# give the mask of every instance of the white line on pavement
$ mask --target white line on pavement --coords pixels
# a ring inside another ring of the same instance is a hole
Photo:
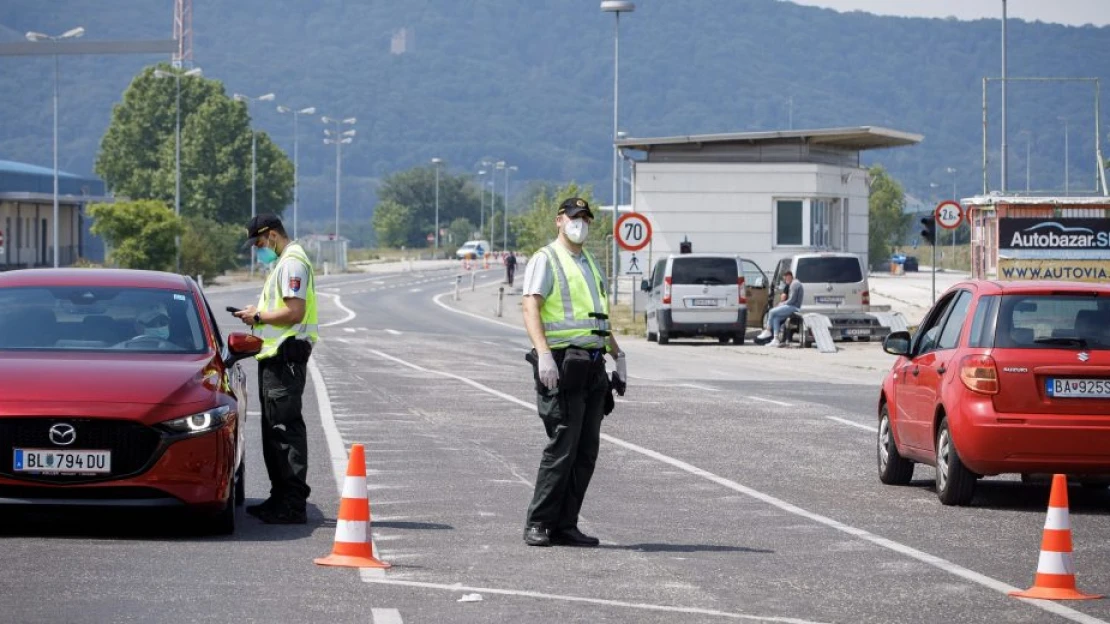
[[[712,392],[719,392],[719,389],[708,386],[698,384],[690,383],[683,383],[677,385],[687,387],[700,390]]]
[[[608,442],[669,465],[785,511],[919,561],[971,582],[1007,595],[1018,588],[950,561],[895,541],[802,508],[770,495],[653,450],[645,448],[607,434],[602,434],[601,438]],[[370,353],[412,369],[457,380],[485,392],[530,409],[534,408],[533,404],[486,386],[474,380],[451,373],[426,368],[376,350],[370,349]],[[1050,601],[1020,599],[1030,605],[1081,624],[1110,624],[1070,608]],[[459,588],[455,585],[416,584],[412,586]],[[494,593],[511,590],[497,590],[470,588],[470,591],[484,591]],[[542,597],[546,595],[524,592],[519,594]],[[372,582],[388,582],[405,583],[401,581],[379,581]],[[592,600],[565,597],[561,599]],[[367,575],[363,575],[363,580],[369,582]],[[750,619],[756,616],[742,616]]]
[[[392,335],[402,335],[402,332],[392,329],[385,329],[386,332]]]
[[[747,396],[745,397],[754,400],[773,404],[785,407],[789,407],[793,405],[792,404],[774,400],[764,398],[755,396]]]
[[[389,609],[371,608],[371,618],[372,624],[404,624],[400,614],[400,612],[396,609]]]
[[[867,425],[842,418],[833,416],[826,416],[827,419],[858,428],[871,432],[877,432],[877,428]]]
[[[544,599],[638,609],[642,610],[718,617],[730,619],[789,624],[820,624],[813,621],[787,617],[761,616],[692,607],[683,607],[632,602],[520,590],[466,586],[459,584],[445,584],[370,577],[364,574],[362,580],[367,583],[445,590],[453,592],[476,592],[481,593]]]
[[[442,308],[451,312],[467,316],[484,321],[504,326],[523,332],[523,327],[507,323],[476,314],[457,309],[441,302],[439,299],[452,293],[446,292],[436,296],[432,299],[434,303]],[[484,288],[491,285],[495,285],[499,282],[491,282],[493,283],[480,285]]]
[[[343,324],[355,318],[356,314],[351,310],[342,304],[339,294],[319,293],[325,296],[333,297],[336,305],[347,314],[344,318],[319,325],[321,327],[328,327]]]
[[[417,293],[422,292],[422,288],[413,288],[408,291],[411,293]]]

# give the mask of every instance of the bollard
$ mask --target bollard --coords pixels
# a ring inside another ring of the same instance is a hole
[[[475,291],[475,282],[476,274],[472,272],[470,275],[470,289],[472,292]]]
[[[459,289],[461,281],[462,275],[456,275],[455,277],[454,300],[457,301],[459,300]]]
[[[496,317],[502,317],[504,292],[505,290],[503,286],[500,286],[498,290],[498,297],[496,311]]]
[[[203,288],[204,290],[203,275],[198,273],[197,277],[197,281],[198,285],[203,292]]]

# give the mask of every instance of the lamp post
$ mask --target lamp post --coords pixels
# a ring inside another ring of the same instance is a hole
[[[322,121],[327,124],[333,124],[336,130],[325,129],[325,144],[334,144],[336,148],[336,170],[335,193],[335,217],[334,238],[338,247],[339,243],[340,205],[341,193],[340,183],[341,177],[341,145],[353,143],[353,138],[356,134],[355,130],[340,131],[341,124],[354,125],[358,120],[354,117],[340,119],[323,116]],[[338,250],[335,258],[338,263]]]
[[[517,171],[519,167],[507,165],[505,161],[499,161],[496,165],[496,169],[504,171],[505,178],[504,195],[503,228],[503,241],[502,252],[508,252],[507,243],[508,207],[509,193],[509,176],[512,171]]]
[[[58,55],[54,54],[53,115],[53,215],[52,219],[53,239],[53,268],[59,268],[59,188],[58,147]],[[84,27],[77,27],[57,36],[52,36],[36,32],[26,32],[26,38],[31,42],[52,41],[81,37],[84,33]]]
[[[293,139],[294,137],[294,162],[293,213],[293,239],[297,240],[298,222],[299,194],[298,175],[298,116],[304,114],[311,115],[316,113],[315,107],[307,107],[299,110],[279,105],[277,109],[279,113],[292,113],[294,124]]]
[[[483,177],[487,174],[487,171],[483,169],[478,171],[478,176],[480,192],[480,216],[479,239],[481,239],[484,232],[484,202],[485,194]]]
[[[432,158],[431,162],[435,170],[435,216],[434,247],[436,254],[438,254],[439,246],[440,227],[439,218],[439,194],[440,172],[440,168],[443,162],[441,158]]]
[[[1064,136],[1065,134],[1064,156],[1065,196],[1070,195],[1070,182],[1069,159],[1069,118],[1061,116],[1057,118],[1064,122]]]
[[[956,177],[957,169],[948,166],[945,171],[952,176],[952,194],[951,196],[953,201],[959,202],[956,191]],[[954,253],[956,242],[957,227],[952,229],[952,236],[951,245]]]
[[[169,72],[158,69],[154,70],[153,75],[158,79],[173,77],[176,83],[175,160],[175,197],[174,208],[175,216],[180,216],[181,210],[180,204],[181,200],[181,174],[180,159],[181,137],[181,77],[201,76],[202,72],[201,68],[194,68],[183,72]],[[177,273],[181,273],[180,240],[180,235],[175,235],[175,265]]]
[[[256,133],[252,127],[251,132],[252,136],[251,151],[251,217],[256,216],[256,174],[257,170],[256,145]],[[274,93],[268,93],[254,98],[240,94],[234,94],[233,99],[247,104],[249,109],[250,101],[272,101],[275,97]],[[253,278],[256,260],[256,246],[251,246],[251,262],[249,276]]]
[[[613,13],[615,17],[614,40],[614,70],[613,93],[613,125],[612,130],[613,144],[612,167],[613,184],[612,188],[613,220],[614,226],[618,216],[619,148],[617,147],[619,88],[619,33],[620,13],[625,12],[630,13],[635,10],[635,3],[625,0],[602,0],[600,7],[602,12]],[[617,241],[614,235],[611,250],[613,259],[611,289],[613,296],[613,304],[617,302],[618,285],[617,280]]]
[[[1023,130],[1019,132],[1019,136],[1024,135],[1026,138],[1027,147],[1026,154],[1026,186],[1025,190],[1027,195],[1029,195],[1031,191],[1031,187],[1030,183],[1031,177],[1030,173],[1031,171],[1031,139],[1032,133],[1028,130]]]

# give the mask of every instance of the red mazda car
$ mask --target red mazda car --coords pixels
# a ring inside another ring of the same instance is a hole
[[[243,501],[244,457],[243,424],[246,414],[246,378],[237,361],[259,352],[262,339],[242,333],[221,337],[204,295],[192,279],[173,274],[141,271],[76,269],[37,269],[0,272],[0,504],[183,507],[199,512],[210,530],[224,534],[234,531],[236,506]]]
[[[885,339],[884,350],[899,357],[884,381],[879,402],[878,467],[882,483],[903,484],[910,482],[915,461],[935,466],[937,494],[944,504],[965,505],[971,502],[977,478],[984,475],[1065,473],[1089,485],[1103,487],[1110,472],[1110,285],[1067,282],[1010,282],[975,281],[956,284],[937,301],[915,333],[894,332]]]

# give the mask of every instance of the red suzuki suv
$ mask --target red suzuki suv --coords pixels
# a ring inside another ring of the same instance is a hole
[[[262,339],[245,334],[230,334],[224,343],[202,292],[191,278],[165,273],[117,270],[34,269],[0,273],[0,505],[21,505],[182,507],[201,512],[208,529],[227,534],[234,530],[236,504],[243,501],[244,456],[243,425],[246,415],[246,378],[236,361],[259,352]]]
[[[884,381],[879,401],[878,464],[880,481],[889,484],[908,484],[915,461],[936,466],[936,489],[942,504],[969,505],[979,476],[1013,473],[1029,474],[1064,473],[1098,486],[1110,475],[1110,285],[1066,282],[1012,282],[972,281],[954,285],[937,301],[915,333],[893,332],[884,341],[884,350],[899,357]]]

